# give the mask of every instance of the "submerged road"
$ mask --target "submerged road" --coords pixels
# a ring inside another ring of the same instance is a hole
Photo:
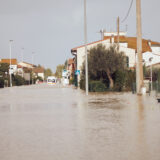
[[[83,91],[74,89],[70,87],[66,88],[55,86],[49,86],[41,84],[43,85],[28,86],[0,89],[0,160],[160,160],[160,106],[154,98],[148,96],[142,97],[138,97],[129,93],[124,93],[90,94],[87,98]]]

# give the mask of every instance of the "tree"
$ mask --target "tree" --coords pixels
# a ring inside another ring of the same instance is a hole
[[[0,66],[0,76],[1,74],[4,78],[5,76],[5,74],[9,72],[9,64],[5,63],[1,63]]]
[[[3,88],[5,84],[5,80],[8,80],[9,76],[8,78],[9,73],[8,75],[9,69],[9,64],[5,63],[1,63],[0,66],[0,88]]]
[[[56,68],[55,76],[58,78],[62,78],[62,72],[65,67],[64,65],[58,65]]]
[[[25,83],[25,82],[24,78],[18,75],[14,75],[12,76],[13,80],[13,85],[18,86],[24,85]]]
[[[89,79],[94,80],[100,79],[105,76],[107,76],[106,81],[108,78],[109,82],[109,86],[111,90],[114,86],[114,81],[112,77],[113,73],[115,73],[117,70],[122,69],[122,71],[125,67],[126,63],[126,57],[125,57],[123,52],[119,51],[116,45],[114,45],[107,49],[104,45],[100,44],[95,47],[91,48],[88,55],[88,67]],[[84,67],[83,65],[83,69],[82,73],[84,71]]]
[[[66,60],[64,64],[64,69],[67,69],[68,64],[68,60]]]
[[[44,76],[45,80],[46,80],[48,76],[52,76],[52,70],[49,68],[48,68],[44,70]]]

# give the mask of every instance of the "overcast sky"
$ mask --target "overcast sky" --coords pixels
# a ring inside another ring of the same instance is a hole
[[[63,64],[66,59],[72,57],[70,50],[75,47],[84,44],[83,23],[83,0],[0,0],[0,58],[9,58],[9,41],[10,39],[14,40],[12,52],[13,58],[17,58],[20,62],[21,58],[21,48],[24,47],[24,61],[31,62],[32,52],[35,52],[34,60],[35,64],[40,64],[46,67],[50,67],[54,72],[58,64]],[[100,29],[104,28],[108,31],[115,31],[116,27],[116,19],[119,15],[122,21],[128,10],[131,0],[87,0],[87,9],[88,31],[88,42],[99,40],[101,37],[99,33],[97,33]],[[143,35],[144,38],[160,42],[160,22],[159,18],[160,12],[159,8],[160,4],[160,0],[142,0],[142,13]],[[134,3],[132,7],[131,12],[127,20],[123,23],[121,23],[121,29],[122,31],[126,29],[126,25],[128,25],[128,36],[136,36],[136,16],[135,12],[136,8],[136,0],[134,0]]]

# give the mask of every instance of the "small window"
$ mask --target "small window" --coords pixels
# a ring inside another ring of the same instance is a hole
[[[126,65],[129,69],[129,57],[127,55],[126,60]]]

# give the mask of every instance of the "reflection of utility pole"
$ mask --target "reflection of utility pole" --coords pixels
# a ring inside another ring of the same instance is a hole
[[[86,95],[88,95],[88,62],[87,47],[87,20],[86,5],[86,0],[84,0],[84,34],[85,48],[85,73],[86,85],[85,90],[86,88]]]
[[[12,48],[11,44],[12,45],[13,40],[11,40],[9,41],[10,55],[10,65],[9,69],[10,79],[10,87],[12,87],[12,76],[11,67],[12,69],[11,64],[12,66],[11,60]]]
[[[137,59],[136,63],[137,61],[136,66],[136,82],[137,94],[141,94],[141,89],[143,86],[143,72],[142,57],[142,32],[141,17],[141,0],[136,0],[136,10],[137,26]]]

